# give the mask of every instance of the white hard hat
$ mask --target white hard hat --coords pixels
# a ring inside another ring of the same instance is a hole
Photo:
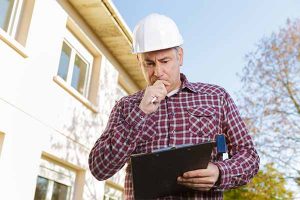
[[[149,15],[143,19],[138,23],[134,29],[133,34],[133,44],[132,53],[136,54],[141,53],[169,48],[179,46],[183,44],[183,40],[181,35],[177,27],[177,26],[173,20],[166,16],[154,13]]]

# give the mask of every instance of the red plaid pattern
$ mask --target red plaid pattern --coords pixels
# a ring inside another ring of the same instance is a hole
[[[135,153],[150,152],[164,147],[186,144],[194,144],[210,140],[214,140],[216,135],[221,133],[225,134],[228,147],[229,158],[223,161],[221,157],[217,155],[216,149],[214,149],[210,160],[219,167],[220,173],[220,178],[214,188],[207,192],[196,192],[177,196],[170,196],[159,199],[223,199],[223,190],[233,188],[247,183],[257,172],[259,168],[259,158],[243,121],[233,101],[227,92],[222,88],[214,85],[188,82],[182,73],[182,87],[178,93],[162,101],[158,110],[152,114],[146,115],[138,107],[143,95],[143,90],[137,93],[123,98],[115,105],[111,113],[109,121],[105,130],[92,149],[89,158],[89,164],[92,174],[99,180],[104,180],[112,176],[128,162],[131,154]],[[130,162],[126,170],[125,189],[125,199],[134,199],[133,194],[133,189]]]

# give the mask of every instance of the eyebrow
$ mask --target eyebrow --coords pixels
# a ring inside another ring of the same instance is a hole
[[[165,57],[164,57],[160,59],[158,59],[158,61],[162,61],[165,60],[170,59],[172,58],[167,56]],[[149,59],[145,59],[145,62],[154,62],[154,61]]]
[[[152,60],[146,59],[143,61],[148,62],[155,62]]]
[[[161,61],[171,59],[171,58],[167,56],[168,57],[164,57],[160,59],[157,60]]]

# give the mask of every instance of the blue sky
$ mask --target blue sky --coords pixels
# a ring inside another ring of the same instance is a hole
[[[244,57],[247,53],[256,50],[256,45],[263,37],[267,37],[273,32],[278,30],[285,25],[287,18],[293,19],[300,18],[300,0],[229,0],[225,1],[219,0],[113,0],[113,2],[132,31],[137,22],[148,14],[155,12],[169,16],[176,22],[184,39],[184,65],[181,71],[186,74],[189,80],[195,82],[205,82],[219,85],[225,88],[236,100],[239,96],[239,91],[241,87],[240,78],[236,75],[241,72],[246,63]]]

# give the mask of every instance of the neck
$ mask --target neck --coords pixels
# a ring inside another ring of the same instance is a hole
[[[176,83],[176,86],[170,89],[169,93],[175,90],[177,90],[181,88],[182,82],[180,79],[177,85]]]

